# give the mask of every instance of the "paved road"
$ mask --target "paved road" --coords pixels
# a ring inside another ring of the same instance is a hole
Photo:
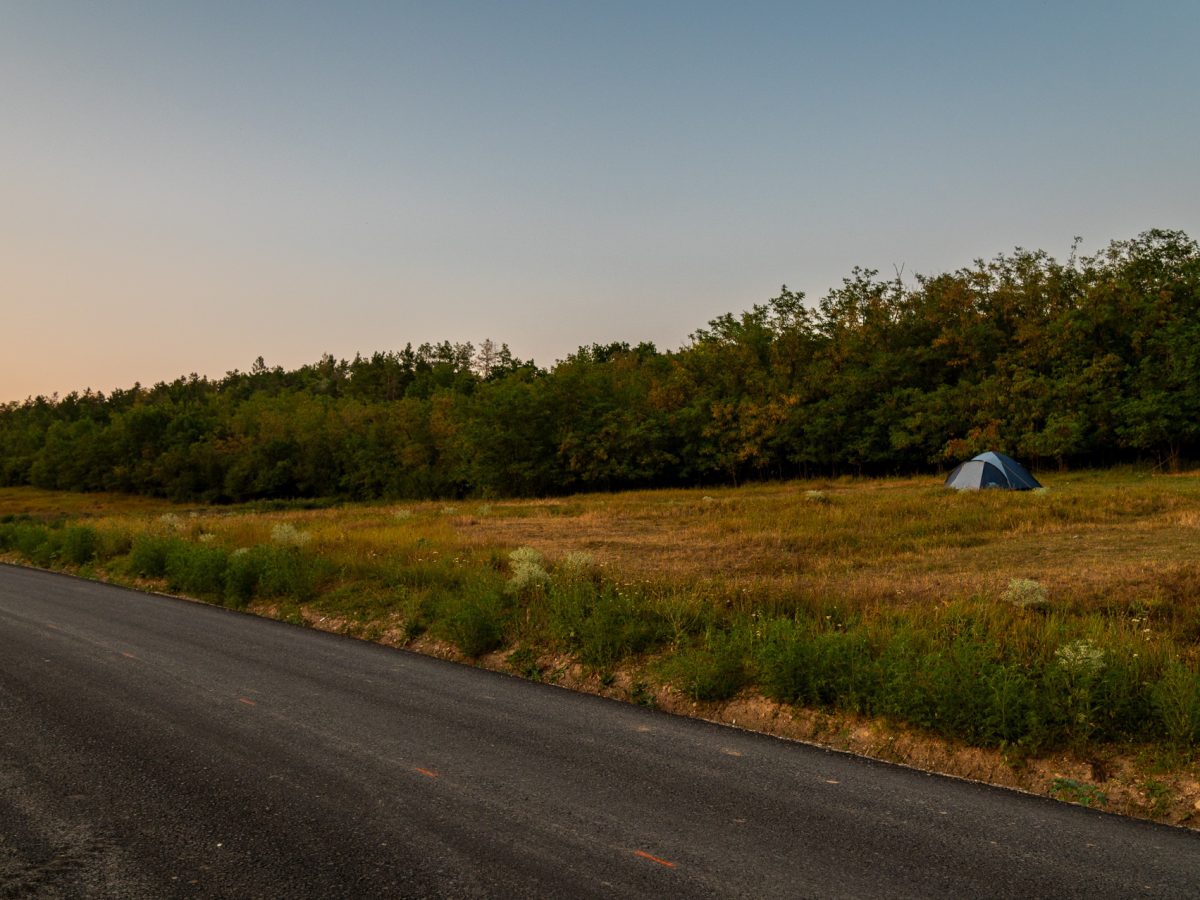
[[[0,565],[0,897],[397,897],[422,896],[1069,897],[1200,896],[1200,836],[672,716],[249,616],[63,577]]]

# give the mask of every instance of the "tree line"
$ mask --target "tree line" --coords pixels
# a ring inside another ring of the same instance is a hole
[[[111,490],[210,502],[299,497],[404,498],[529,495],[846,473],[877,474],[931,471],[990,448],[1008,452],[1035,466],[1105,465],[1142,460],[1175,469],[1200,451],[1200,246],[1181,231],[1153,230],[1065,262],[1022,248],[949,272],[905,281],[858,267],[814,306],[785,286],[775,299],[711,321],[674,352],[647,343],[592,344],[545,369],[514,357],[505,346],[445,342],[340,360],[329,357],[289,372],[262,362],[215,380],[195,375],[148,387],[33,398],[0,406],[0,484],[84,491]]]

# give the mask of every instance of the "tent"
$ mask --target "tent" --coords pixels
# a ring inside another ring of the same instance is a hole
[[[944,486],[961,490],[976,490],[986,488],[996,488],[1014,490],[1027,490],[1041,487],[1040,483],[1021,465],[1006,455],[989,451],[980,454],[956,467],[946,479]]]

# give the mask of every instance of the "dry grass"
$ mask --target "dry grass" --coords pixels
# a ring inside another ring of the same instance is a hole
[[[0,515],[27,516],[38,518],[77,517],[105,517],[125,515],[146,515],[159,514],[180,509],[177,505],[158,499],[129,495],[102,493],[87,494],[50,491],[21,487],[0,487]]]
[[[1067,475],[1049,479],[1052,489],[1037,493],[953,493],[929,479],[795,483],[713,491],[681,490],[576,497],[569,500],[497,506],[497,516],[459,523],[459,533],[469,546],[533,546],[551,558],[573,551],[587,551],[608,569],[624,578],[689,585],[719,585],[732,591],[834,598],[854,604],[904,604],[997,595],[1013,577],[1033,578],[1045,584],[1055,598],[1087,606],[1117,598],[1151,598],[1200,558],[1200,479],[1196,477],[1154,477],[1128,472]]]
[[[519,546],[533,546],[550,559],[587,551],[614,579],[709,595],[822,598],[856,606],[909,605],[998,595],[1013,577],[1041,581],[1056,601],[1083,609],[1119,601],[1181,599],[1200,582],[1200,475],[1158,476],[1132,471],[1050,475],[1045,492],[946,492],[935,479],[842,480],[756,485],[734,489],[670,490],[588,495],[541,501],[363,504],[326,509],[267,512],[235,508],[185,508],[146,498],[49,492],[23,488],[0,489],[0,515],[65,516],[134,531],[174,527],[188,537],[210,532],[232,547],[270,541],[273,526],[286,522],[311,534],[314,549],[341,566],[362,567],[387,559],[411,562],[450,558],[469,566]]]

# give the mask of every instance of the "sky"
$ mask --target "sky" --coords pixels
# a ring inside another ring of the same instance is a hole
[[[1078,235],[1085,253],[1158,226],[1200,237],[1200,53],[1200,2],[738,2],[353,2],[0,0],[0,402],[248,369],[257,356],[285,368],[434,341],[498,341],[545,366],[590,343],[650,341],[673,350],[712,318],[768,300],[785,284],[817,302],[857,265],[908,276],[949,271],[1021,246],[1065,258]]]

